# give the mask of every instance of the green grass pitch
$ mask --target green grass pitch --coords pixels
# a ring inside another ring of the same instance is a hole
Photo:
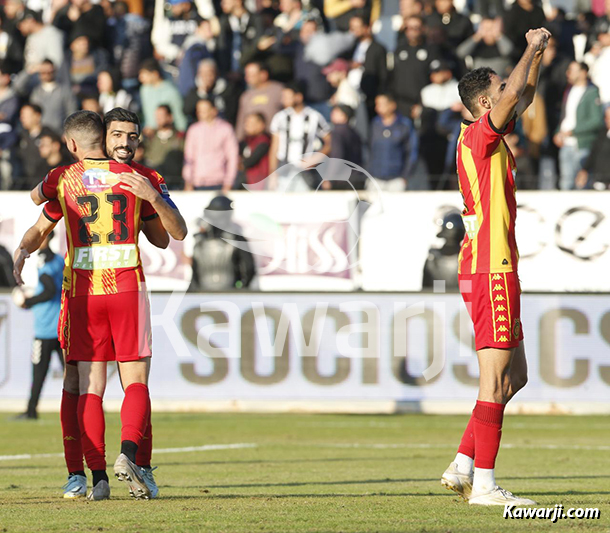
[[[440,486],[439,477],[452,458],[467,419],[463,416],[400,415],[396,416],[215,414],[153,414],[155,448],[162,449],[243,443],[253,447],[157,454],[153,456],[161,498],[151,501],[132,501],[125,488],[111,477],[112,500],[103,502],[71,501],[61,499],[61,488],[66,476],[63,459],[57,456],[7,460],[7,455],[57,453],[62,452],[58,414],[46,414],[37,422],[13,422],[8,414],[0,414],[0,532],[70,532],[74,531],[183,532],[393,532],[484,533],[522,531],[610,531],[610,421],[609,417],[506,416],[503,434],[503,443],[496,471],[500,485],[520,495],[531,497],[543,506],[600,507],[600,520],[563,520],[554,524],[547,520],[503,520],[503,508],[473,508]],[[107,452],[110,469],[118,451],[119,415],[107,415]]]

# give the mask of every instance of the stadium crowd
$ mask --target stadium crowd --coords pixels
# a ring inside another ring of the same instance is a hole
[[[469,116],[459,99],[457,82],[468,69],[487,64],[505,76],[525,49],[524,35],[529,28],[545,26],[554,34],[544,55],[539,92],[518,130],[506,137],[518,164],[517,186],[527,189],[606,188],[610,181],[608,156],[610,143],[610,0],[216,0],[67,0],[5,0],[0,16],[0,189],[27,190],[52,168],[71,161],[60,136],[64,118],[79,108],[104,113],[118,105],[141,114],[144,139],[135,159],[161,172],[171,189],[196,190],[264,189],[309,190],[321,184],[316,171],[302,173],[295,179],[293,170],[301,168],[304,153],[317,152],[362,165],[387,191],[455,189],[455,143],[463,119]],[[324,189],[341,186],[341,182],[323,182]],[[306,164],[316,163],[315,156],[307,156]],[[264,179],[279,168],[273,180]]]

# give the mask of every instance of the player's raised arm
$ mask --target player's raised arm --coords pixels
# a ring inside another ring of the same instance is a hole
[[[522,57],[510,75],[499,99],[495,105],[490,102],[488,107],[492,107],[490,114],[490,118],[492,123],[497,130],[502,131],[513,117],[520,101],[530,81],[530,72],[534,59],[539,51],[543,52],[551,32],[543,28],[528,31],[526,38],[528,45]],[[537,73],[534,85],[534,92],[537,82]],[[480,98],[487,98],[484,95]]]
[[[14,254],[14,264],[13,273],[15,280],[18,285],[23,285],[23,281],[21,275],[25,260],[35,251],[39,249],[44,240],[51,231],[56,226],[57,222],[51,221],[43,211],[34,225],[27,230],[18,247]]]
[[[551,35],[549,31],[547,38],[542,44],[542,45],[535,53],[530,68],[525,88],[516,109],[517,115],[521,116],[534,100],[539,80],[541,61],[549,39]]]
[[[183,240],[187,234],[187,227],[183,217],[178,210],[171,207],[160,195],[147,178],[135,172],[131,173],[120,173],[119,178],[122,183],[121,188],[125,189],[143,200],[148,201],[158,214],[162,224],[171,237],[177,240]]]

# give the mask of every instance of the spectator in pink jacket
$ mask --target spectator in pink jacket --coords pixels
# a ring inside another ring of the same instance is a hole
[[[239,155],[238,143],[232,126],[224,120],[218,118],[218,112],[212,100],[203,99],[198,101],[196,108],[196,114],[198,121],[191,126],[186,133],[184,158],[183,177],[185,184],[185,190],[221,190],[225,192],[231,189],[237,174]]]

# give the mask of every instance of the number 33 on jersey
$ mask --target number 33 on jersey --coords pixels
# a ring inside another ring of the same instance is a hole
[[[138,245],[138,237],[143,221],[150,220],[158,216],[150,204],[122,188],[117,174],[134,172],[131,166],[110,160],[86,159],[72,165],[52,170],[43,180],[41,191],[50,201],[45,205],[43,213],[54,223],[65,217],[68,250],[65,261],[64,278],[64,288],[72,296],[114,294],[121,292],[142,290],[144,279]],[[146,176],[157,190],[163,194],[163,179],[157,173],[149,172]]]

